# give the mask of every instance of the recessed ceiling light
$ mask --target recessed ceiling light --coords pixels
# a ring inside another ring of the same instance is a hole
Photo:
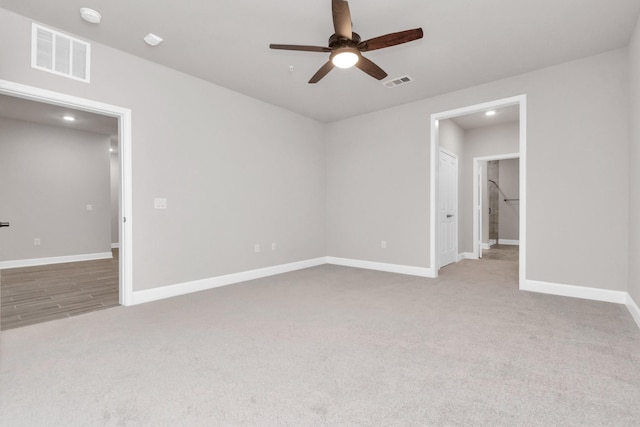
[[[66,121],[71,121],[69,122],[75,121],[75,117],[69,115],[65,115],[64,117],[63,115],[63,119]]]
[[[487,116],[494,116],[496,113],[496,111],[492,110],[490,111],[488,111],[484,114]]]
[[[152,46],[156,46],[162,42],[163,42],[163,38],[160,37],[152,33],[148,33],[144,38],[144,40],[148,45]]]
[[[95,24],[97,24],[101,22],[101,14],[98,12],[92,9],[88,8],[81,8],[80,10],[80,14],[83,19],[88,22]]]

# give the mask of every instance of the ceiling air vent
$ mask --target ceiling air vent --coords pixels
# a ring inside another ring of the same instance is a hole
[[[32,41],[31,64],[33,68],[89,83],[90,71],[90,44],[83,41],[34,23],[32,26]]]
[[[413,81],[413,79],[407,75],[401,77],[389,80],[386,81],[382,83],[385,87],[389,88],[393,88]]]

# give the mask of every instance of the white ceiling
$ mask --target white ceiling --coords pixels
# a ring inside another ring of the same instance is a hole
[[[113,137],[117,137],[118,133],[118,120],[115,118],[55,105],[38,102],[5,95],[0,95],[0,117],[26,121],[46,125],[91,132],[106,135]],[[63,119],[64,115],[70,115],[76,119],[72,122],[68,122]]]
[[[606,51],[627,45],[640,12],[640,0],[355,0],[349,2],[354,29],[363,39],[422,26],[425,36],[421,40],[365,54],[393,78],[409,74],[415,82],[390,89],[357,69],[334,70],[318,84],[310,85],[306,82],[328,58],[328,54],[269,50],[269,43],[325,45],[332,32],[331,0],[244,0],[222,1],[200,0],[179,1],[173,0],[0,0],[0,6],[48,25],[182,71],[236,91],[322,121],[333,121],[460,89]],[[104,17],[99,25],[88,24],[79,17],[79,7],[92,7]],[[166,42],[153,49],[141,40],[150,31],[164,38]]]
[[[519,105],[515,105],[492,110],[497,114],[491,116],[487,116],[485,111],[465,115],[452,118],[451,120],[464,130],[468,130],[502,124],[514,122],[519,120]]]

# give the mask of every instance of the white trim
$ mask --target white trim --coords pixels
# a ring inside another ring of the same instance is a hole
[[[433,272],[433,277],[438,277],[438,270],[436,262],[437,233],[436,226],[438,169],[437,154],[439,149],[438,122],[441,120],[477,112],[512,105],[519,105],[520,112],[519,117],[519,145],[520,167],[520,236],[521,246],[519,254],[519,278],[520,288],[524,285],[526,278],[526,201],[526,153],[527,133],[526,106],[527,98],[525,94],[516,96],[433,114],[430,117],[430,139],[431,143],[430,158],[430,213],[429,264]]]
[[[66,256],[50,257],[29,259],[2,261],[0,263],[0,269],[17,268],[47,265],[95,260],[108,259],[112,258],[112,252],[104,252],[102,253],[97,253],[73,255]]]
[[[633,299],[632,299],[631,295],[627,293],[626,298],[625,304],[629,312],[635,321],[639,328],[640,328],[640,309]]]
[[[459,253],[458,256],[457,262],[458,262],[464,259],[478,260],[479,258],[474,253],[470,252],[462,252],[464,253]]]
[[[482,249],[485,250],[489,250],[494,243],[493,244],[491,240],[490,239],[489,243],[482,243]]]
[[[155,288],[133,292],[132,299],[132,305],[144,303],[191,293],[261,278],[294,271],[321,265],[326,263],[325,257],[318,258],[247,271],[203,279],[171,285],[161,286]]]
[[[335,257],[327,256],[326,259],[326,263],[335,265],[359,268],[373,270],[396,273],[423,277],[434,278],[433,270],[431,268],[427,268],[403,265],[368,261]]]
[[[503,239],[499,239],[498,242],[498,244],[505,245],[520,245],[520,241],[518,240]]]
[[[519,167],[519,192],[520,196],[519,239],[521,243],[519,250],[519,283],[521,287],[526,281],[526,252],[527,220],[526,216],[527,212],[527,100],[526,95],[522,95],[519,104],[519,152],[520,156]]]
[[[116,249],[120,247],[119,243],[112,243],[111,246],[112,249]]]
[[[131,305],[133,290],[132,283],[133,273],[132,222],[132,187],[131,178],[132,174],[131,151],[132,132],[131,117],[131,110],[95,101],[0,79],[0,94],[57,105],[65,106],[117,118],[119,122],[120,166],[121,180],[120,199],[120,218],[127,218],[120,228],[120,278],[119,301],[121,305]]]
[[[620,291],[572,285],[545,282],[541,281],[527,280],[525,283],[520,285],[520,290],[554,295],[571,297],[612,303],[625,304],[627,301],[627,292]]]

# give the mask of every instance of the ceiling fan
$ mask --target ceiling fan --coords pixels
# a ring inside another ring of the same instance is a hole
[[[352,23],[347,0],[332,0],[332,13],[335,33],[329,38],[328,47],[299,45],[275,44],[269,44],[272,49],[330,53],[329,61],[322,66],[310,79],[308,83],[317,83],[336,66],[340,68],[348,68],[354,65],[358,68],[376,79],[381,80],[387,77],[387,73],[370,60],[364,57],[361,53],[406,43],[423,37],[423,29],[419,28],[392,33],[362,41],[360,35],[352,31]]]

